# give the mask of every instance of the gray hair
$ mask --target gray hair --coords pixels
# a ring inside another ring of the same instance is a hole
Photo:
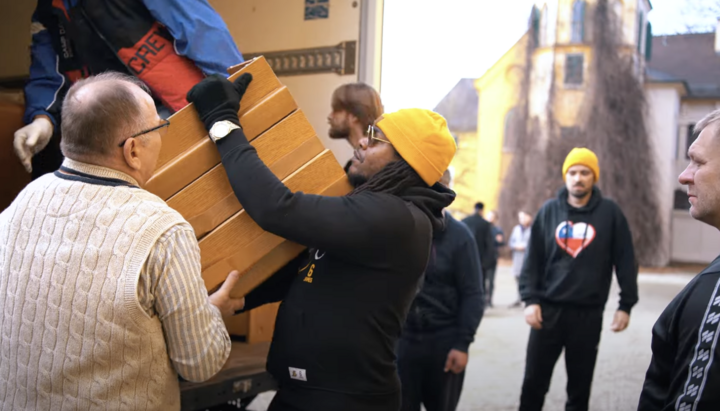
[[[106,72],[98,75],[79,80],[69,89],[62,105],[61,140],[61,150],[66,157],[108,156],[116,149],[121,140],[145,127],[141,102],[132,91],[132,84],[149,93],[148,87],[139,80],[131,76],[116,72]],[[89,85],[97,85],[91,96],[81,100],[77,98],[78,92]],[[107,84],[100,86],[101,82]]]
[[[698,135],[706,128],[720,121],[720,108],[707,115],[696,124],[693,130],[693,135]],[[718,134],[717,130],[715,134]]]

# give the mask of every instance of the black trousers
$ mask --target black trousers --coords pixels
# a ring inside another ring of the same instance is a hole
[[[527,348],[526,364],[519,411],[541,411],[550,385],[553,369],[561,353],[565,349],[566,370],[568,375],[566,411],[587,411],[588,407],[595,364],[602,326],[602,308],[569,308],[543,304],[542,308],[543,328],[539,330],[532,329]]]
[[[356,394],[348,394],[324,390],[302,388],[291,385],[281,385],[278,390],[267,411],[377,411],[398,411],[400,407],[400,393],[368,395]]]
[[[435,335],[412,336],[405,336],[399,340],[397,352],[398,370],[402,386],[402,411],[420,411],[422,403],[427,411],[454,411],[458,404],[462,389],[464,378],[464,372],[457,374],[450,372],[444,372],[444,366],[457,334],[454,332]]]
[[[497,266],[493,266],[483,270],[486,306],[492,306],[492,301],[494,292],[494,288],[495,276]]]

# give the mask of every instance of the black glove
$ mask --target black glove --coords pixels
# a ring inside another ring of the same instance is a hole
[[[188,92],[187,97],[188,102],[193,103],[198,114],[206,129],[209,130],[215,122],[226,120],[231,122],[239,126],[238,112],[240,108],[240,102],[248,87],[252,79],[251,73],[244,73],[235,80],[234,83],[218,74],[214,74],[207,77],[197,84]]]

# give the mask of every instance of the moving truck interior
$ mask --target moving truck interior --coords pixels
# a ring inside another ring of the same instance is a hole
[[[367,83],[380,90],[380,82],[383,0],[209,0],[211,4],[225,21],[234,40],[246,60],[263,54],[282,83],[288,87],[299,107],[304,112],[324,145],[331,150],[340,164],[344,164],[352,157],[352,150],[345,140],[329,140],[327,118],[329,113],[332,92],[342,84],[360,81]],[[30,177],[15,155],[13,148],[13,133],[21,127],[24,108],[23,86],[28,76],[31,16],[35,7],[35,1],[7,1],[0,16],[0,168],[3,181],[0,187],[0,210],[5,209],[24,186],[30,182]],[[182,383],[182,410],[202,410],[232,402],[246,404],[249,399],[261,392],[274,389],[275,383],[265,370],[265,361],[274,323],[275,310],[259,311],[252,316],[238,316],[236,325],[247,330],[245,338],[234,338],[232,354],[224,369],[209,381],[202,383]]]

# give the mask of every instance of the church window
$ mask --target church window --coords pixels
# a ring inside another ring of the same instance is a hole
[[[584,54],[567,54],[565,58],[565,72],[564,83],[567,85],[582,85],[584,76]]]
[[[585,26],[584,28],[585,14],[585,1],[581,0],[576,0],[573,4],[572,14],[571,33],[571,43],[582,43],[584,40],[584,34]]]

